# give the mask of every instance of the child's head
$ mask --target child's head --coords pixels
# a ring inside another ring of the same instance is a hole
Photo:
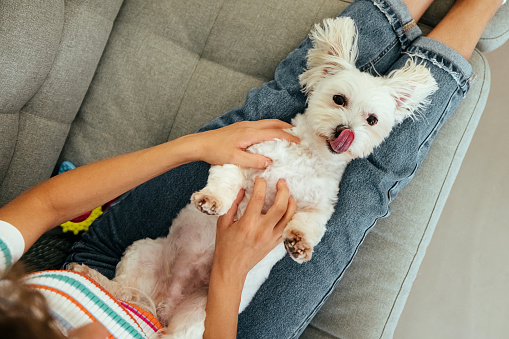
[[[21,264],[16,264],[9,272],[5,278],[0,281],[0,332],[2,338],[17,339],[65,339],[65,338],[51,314],[46,300],[42,293],[35,289],[25,286],[21,280],[24,271]],[[108,333],[106,329],[102,324],[95,322],[69,331],[69,337],[80,339],[103,339],[107,337]]]
[[[15,265],[9,272],[6,278],[0,281],[0,332],[8,338],[19,339],[27,339],[40,338],[42,339],[65,338],[58,328],[50,312],[46,301],[43,295],[37,290],[24,286],[20,281],[23,271],[20,265]]]

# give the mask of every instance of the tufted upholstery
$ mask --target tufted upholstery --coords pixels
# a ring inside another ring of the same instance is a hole
[[[213,118],[242,103],[248,90],[270,80],[278,63],[305,38],[312,24],[337,14],[347,6],[350,1],[328,0],[217,0],[213,1],[143,0],[47,0],[40,2],[29,0],[5,0],[0,3],[0,205],[4,204],[28,188],[49,177],[59,162],[69,160],[78,165],[157,144],[194,131]],[[489,88],[489,68],[481,52],[476,51],[471,61],[479,79],[459,109],[439,134],[424,165],[413,181],[391,206],[392,216],[380,221],[367,237],[342,281],[303,334],[303,338],[391,338],[394,330],[444,204],[485,105]],[[481,49],[492,50],[509,38],[508,14],[507,4],[489,26],[479,45]],[[435,25],[454,1],[440,0],[424,15],[423,22],[429,26]]]

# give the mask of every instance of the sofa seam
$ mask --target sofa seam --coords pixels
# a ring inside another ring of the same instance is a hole
[[[386,321],[382,330],[379,338],[382,338],[385,333],[389,320],[394,311],[395,305],[399,298],[404,284],[408,278],[409,273],[411,268],[414,264],[415,260],[420,249],[421,249],[424,236],[427,232],[430,226],[431,221],[436,213],[437,208],[438,198],[442,196],[444,188],[446,184],[446,179],[448,178],[454,163],[454,158],[453,158],[448,168],[445,178],[441,187],[437,198],[434,205],[432,212],[428,220],[425,230],[413,257],[409,267],[401,283],[388,316]],[[460,145],[464,139],[468,128],[465,128],[460,140],[455,150],[454,155],[455,157],[458,152]],[[471,125],[473,117],[473,115],[468,119],[467,127]],[[484,75],[483,80],[487,79],[486,78],[486,71],[484,71],[483,74]],[[479,99],[474,107],[478,108]],[[481,91],[486,87],[483,81],[483,85]],[[486,61],[482,62],[486,65]],[[481,56],[481,52],[476,52],[479,53]]]
[[[482,37],[478,40],[483,41],[488,41],[497,40],[506,36],[509,35],[509,30],[503,32],[499,35],[490,37]]]
[[[344,275],[347,270],[351,265],[355,258],[358,253],[360,247],[365,241],[366,237],[377,223],[378,220],[387,217],[390,213],[390,208],[388,208],[385,214],[379,217],[375,218],[374,222],[368,227],[366,229],[363,234],[359,243],[355,248],[349,259],[347,263],[337,278],[333,282],[328,290],[323,296],[319,303],[315,306],[313,310],[301,323],[298,328],[294,331],[290,337],[290,339],[296,338],[296,336],[304,330],[304,326],[308,326],[311,321],[316,315],[326,301],[336,288],[338,284],[342,279]]]
[[[18,116],[18,123],[16,135],[16,139],[14,143],[10,158],[7,163],[6,171],[2,177],[2,183],[10,169],[12,165],[13,158],[14,158],[19,141],[20,131],[19,124],[21,119],[20,118],[23,111],[27,106],[40,91],[44,84],[47,80],[52,69],[54,68],[57,57],[60,52],[58,48],[62,42],[63,34],[65,23],[65,3],[62,1],[63,18],[57,50],[53,58],[51,65],[48,72],[41,83],[39,87],[20,109],[17,114]]]
[[[169,141],[172,133],[174,129],[174,125],[181,112],[181,108],[188,92],[189,86],[194,76],[199,65],[202,60],[208,60],[207,58],[203,58],[204,53],[211,36],[214,28],[218,19],[222,12],[225,5],[226,0],[223,1],[219,10],[210,29],[209,33],[198,56],[196,63],[189,77],[187,82],[186,87],[181,97],[178,107],[171,123],[171,127],[170,127],[166,137],[164,141]]]

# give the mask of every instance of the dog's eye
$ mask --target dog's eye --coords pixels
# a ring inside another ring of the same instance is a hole
[[[337,105],[341,106],[345,106],[346,104],[346,98],[342,95],[335,95],[333,96],[333,100]]]
[[[366,120],[370,126],[373,126],[377,124],[378,120],[376,116],[372,114],[370,114]]]

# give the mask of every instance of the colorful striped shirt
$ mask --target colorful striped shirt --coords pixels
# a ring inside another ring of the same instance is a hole
[[[38,290],[46,297],[50,310],[65,335],[70,330],[84,325],[91,322],[100,322],[107,328],[110,334],[109,338],[126,339],[151,339],[157,337],[157,332],[163,328],[153,315],[135,305],[123,301],[117,300],[96,282],[87,276],[77,272],[56,270],[38,272],[27,275],[24,279],[25,284]],[[22,236],[16,228],[7,223],[0,221],[0,275],[4,274],[21,256],[24,250],[24,241]]]

